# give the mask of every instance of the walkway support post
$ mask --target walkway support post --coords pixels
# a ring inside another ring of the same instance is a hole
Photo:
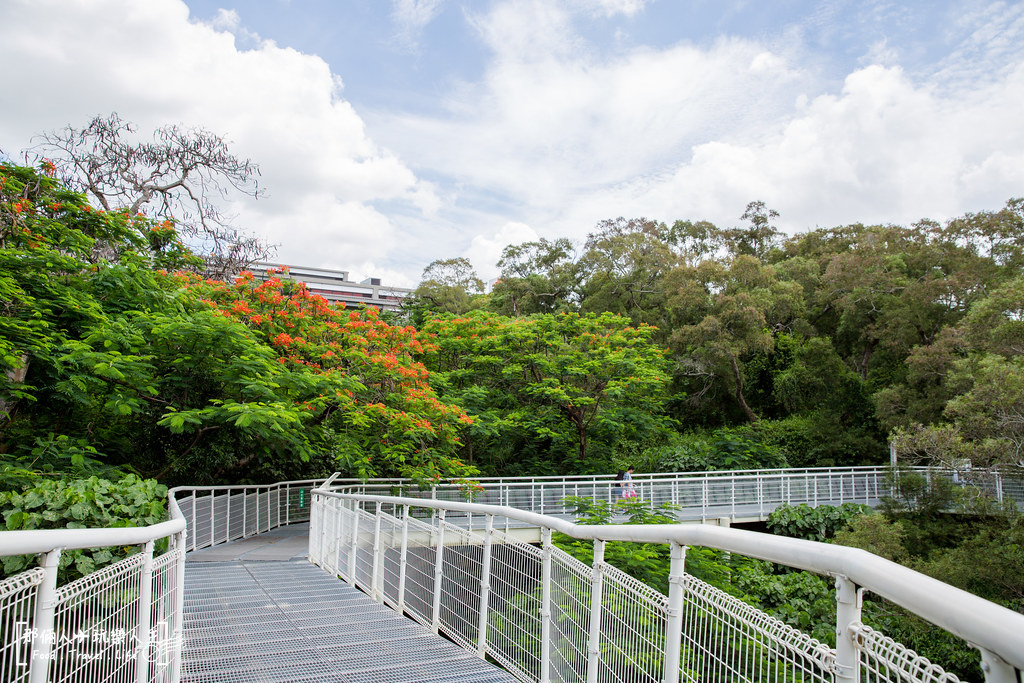
[[[680,674],[681,636],[682,636],[686,546],[673,542],[670,546],[670,563],[668,604],[664,655],[665,657],[663,683],[678,683]]]
[[[850,626],[861,623],[862,590],[844,575],[835,574],[837,609],[836,634],[837,638],[836,659],[836,683],[860,683],[860,655]]]
[[[438,534],[437,547],[435,555],[434,588],[432,610],[431,628],[434,633],[439,632],[440,620],[440,610],[441,604],[443,564],[445,511],[443,508],[438,511]]]
[[[539,683],[550,683],[551,654],[551,633],[552,621],[551,598],[551,583],[553,552],[552,537],[552,530],[545,526],[542,530],[542,546],[543,550],[541,583],[542,589],[541,604],[539,612],[541,623],[541,665]]]
[[[604,562],[605,540],[594,540],[593,555],[592,589],[588,648],[587,683],[598,683],[598,669],[600,661],[600,649],[603,579],[602,566]]]
[[[57,597],[56,592],[57,574],[62,548],[57,548],[46,553],[42,563],[44,574],[43,580],[38,589],[33,625],[36,631],[32,640],[29,676],[29,683],[45,683],[48,679],[49,668],[52,657],[52,650],[55,641],[54,618]]]
[[[481,571],[477,653],[482,660],[486,655],[487,637],[487,621],[489,604],[491,564],[494,532],[493,515],[487,514],[485,520],[485,533]]]

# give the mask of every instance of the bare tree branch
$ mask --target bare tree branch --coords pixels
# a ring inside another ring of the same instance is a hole
[[[156,217],[174,219],[183,238],[194,251],[206,258],[206,276],[223,278],[236,272],[255,261],[269,259],[273,250],[257,238],[241,232],[231,224],[234,217],[223,214],[219,202],[238,193],[258,199],[264,193],[259,184],[259,168],[252,160],[236,158],[223,138],[202,128],[182,128],[176,125],[164,126],[154,131],[152,143],[130,139],[138,128],[113,113],[106,117],[96,117],[84,128],[68,127],[38,136],[40,154],[50,156],[68,186],[85,193],[100,207],[108,211],[123,209]]]

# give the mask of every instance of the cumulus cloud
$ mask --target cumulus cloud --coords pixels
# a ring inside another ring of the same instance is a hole
[[[70,125],[82,126],[93,116],[114,111],[146,131],[170,123],[202,127],[224,136],[236,154],[259,162],[267,197],[235,207],[239,225],[281,245],[279,259],[303,264],[346,267],[356,253],[364,260],[367,248],[382,256],[396,243],[394,222],[375,208],[375,202],[391,201],[411,212],[437,209],[432,185],[424,184],[397,156],[378,146],[367,134],[363,120],[341,96],[341,84],[324,60],[246,34],[247,50],[239,47],[235,34],[243,32],[237,12],[221,11],[209,24],[190,20],[188,8],[178,0],[151,0],[141,3],[124,0],[16,0],[0,5],[0,52],[5,63],[21,65],[6,72],[4,86],[25,96],[7,98],[0,119],[0,145],[10,153],[26,146],[33,134]]]

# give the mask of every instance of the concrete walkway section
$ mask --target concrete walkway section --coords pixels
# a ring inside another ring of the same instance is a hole
[[[196,561],[198,553],[190,555],[186,566],[184,640],[182,683],[270,682],[403,683],[514,683],[515,678],[411,620],[368,598],[365,594],[303,560],[266,561],[266,551],[284,540],[246,550],[246,558],[259,551],[263,561]]]

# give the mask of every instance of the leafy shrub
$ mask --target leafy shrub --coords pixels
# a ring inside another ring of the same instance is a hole
[[[777,449],[792,467],[822,467],[879,464],[884,462],[887,456],[887,447],[880,433],[870,424],[847,425],[843,423],[837,414],[827,409],[774,420],[760,420],[757,425],[743,427],[738,430],[742,433],[755,434],[765,445]]]
[[[862,504],[846,503],[840,506],[822,505],[813,507],[805,503],[796,506],[782,505],[770,513],[766,522],[768,528],[773,534],[815,541],[822,541],[832,538],[837,532],[845,527],[854,519],[871,511],[870,507]]]
[[[788,466],[785,456],[778,448],[765,442],[758,434],[742,429],[722,428],[709,433],[694,433],[678,436],[670,445],[650,450],[645,459],[650,465],[643,468],[651,471],[674,472],[762,469],[784,468]]]
[[[164,521],[167,517],[166,506],[167,487],[153,480],[142,479],[134,475],[128,475],[116,481],[93,477],[69,480],[40,480],[22,490],[0,492],[0,510],[7,530],[64,529],[78,529],[96,527],[116,528],[146,526]],[[138,547],[127,546],[64,551],[61,556],[58,578],[62,582],[73,580],[136,552]],[[33,565],[33,556],[4,556],[2,571],[4,575],[14,574]]]

